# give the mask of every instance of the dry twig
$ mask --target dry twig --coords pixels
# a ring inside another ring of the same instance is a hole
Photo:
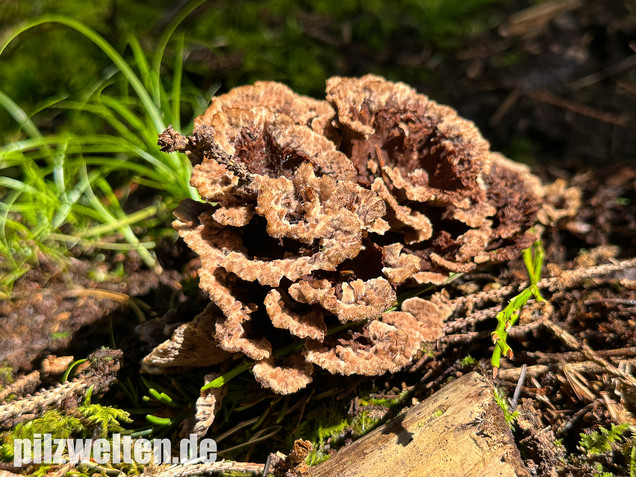
[[[636,379],[632,376],[614,366],[613,364],[600,356],[586,344],[580,342],[572,335],[560,326],[548,319],[542,322],[552,333],[568,346],[573,349],[581,352],[590,360],[604,368],[604,370],[620,379],[624,383],[632,388],[636,389]]]
[[[157,472],[156,470],[142,474],[142,476],[163,477],[182,477],[211,474],[217,472],[243,472],[257,474],[262,474],[265,467],[264,464],[230,461],[222,460],[217,462],[179,466],[161,471]]]
[[[9,395],[20,396],[33,391],[40,383],[40,374],[37,370],[20,377],[13,383],[0,390],[0,402],[5,400]]]
[[[57,385],[40,391],[34,395],[10,402],[0,406],[0,428],[9,428],[19,423],[32,419],[44,411],[74,402],[78,403],[84,396],[89,388],[93,387],[93,396],[104,394],[115,381],[123,353],[118,350],[99,350],[89,356],[90,366],[77,378],[72,381]]]

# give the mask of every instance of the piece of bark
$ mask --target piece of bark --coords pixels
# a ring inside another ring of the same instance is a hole
[[[476,373],[472,373],[452,382],[430,397],[337,453],[327,461],[309,470],[309,477],[400,476],[424,477],[429,476],[460,476],[464,477],[509,476],[529,477],[502,412],[493,397],[493,388],[486,378]]]

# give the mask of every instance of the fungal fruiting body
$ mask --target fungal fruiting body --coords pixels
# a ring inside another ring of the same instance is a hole
[[[254,360],[253,372],[260,384],[282,394],[292,393],[308,385],[317,366],[331,373],[373,375],[397,371],[411,361],[425,342],[437,340],[452,309],[440,292],[427,299],[412,297],[397,305],[398,294],[423,284],[444,282],[451,273],[468,272],[483,262],[510,260],[537,238],[530,230],[543,203],[544,188],[527,168],[490,151],[475,125],[403,84],[368,75],[360,78],[329,78],[325,101],[299,96],[284,85],[267,81],[237,88],[212,100],[210,108],[195,121],[194,135],[185,138],[170,128],[159,137],[163,150],[187,152],[194,166],[191,181],[203,201],[184,200],[175,212],[174,228],[200,259],[200,286],[212,300],[205,312],[145,358],[145,366],[181,366],[192,361],[192,338],[218,347],[200,351],[210,356],[201,365],[213,364],[235,352]],[[300,340],[299,350],[282,358],[273,351]]]

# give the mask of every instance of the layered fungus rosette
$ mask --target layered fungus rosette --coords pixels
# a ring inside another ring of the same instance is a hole
[[[237,353],[255,361],[253,372],[258,382],[280,394],[293,393],[310,383],[316,366],[331,373],[373,375],[397,371],[413,360],[425,343],[437,340],[452,309],[440,292],[426,299],[414,297],[398,302],[398,295],[421,284],[440,284],[453,273],[469,272],[481,263],[510,259],[537,238],[530,230],[543,204],[544,188],[526,168],[490,151],[473,123],[459,117],[453,109],[437,104],[403,84],[368,75],[361,78],[329,78],[325,101],[299,96],[282,84],[265,82],[238,88],[214,99],[209,109],[195,121],[195,132],[186,138],[170,128],[159,137],[162,150],[186,152],[194,165],[191,181],[203,201],[184,200],[175,211],[174,228],[200,259],[200,286],[209,296],[212,304],[192,322],[178,327],[170,340],[156,348],[143,362],[147,369],[215,364]],[[193,359],[197,346],[205,358]]]

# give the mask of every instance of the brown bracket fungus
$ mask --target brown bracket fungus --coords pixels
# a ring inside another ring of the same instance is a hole
[[[159,137],[162,150],[187,152],[194,165],[191,183],[199,192],[204,203],[185,200],[176,211],[175,229],[201,260],[200,287],[207,292],[216,311],[197,318],[197,323],[209,322],[208,331],[221,351],[243,354],[256,362],[252,370],[258,382],[280,394],[293,393],[310,383],[315,365],[332,373],[374,375],[397,371],[413,359],[425,341],[436,341],[451,310],[439,293],[430,299],[410,298],[395,311],[398,293],[418,284],[442,282],[452,272],[468,272],[481,263],[511,258],[537,238],[530,230],[543,203],[544,188],[528,169],[491,152],[475,125],[403,84],[368,75],[361,78],[332,78],[327,81],[327,97],[324,102],[297,95],[284,85],[266,82],[239,88],[214,99],[206,113],[197,119],[194,134],[185,138],[170,128]],[[190,353],[173,351],[180,340],[202,331],[198,325],[193,330],[177,328],[176,336],[146,359],[147,366],[178,366],[190,361]],[[303,350],[281,359],[272,351],[306,338]],[[216,357],[219,352],[208,348],[200,352]],[[328,326],[345,324],[331,334]]]

